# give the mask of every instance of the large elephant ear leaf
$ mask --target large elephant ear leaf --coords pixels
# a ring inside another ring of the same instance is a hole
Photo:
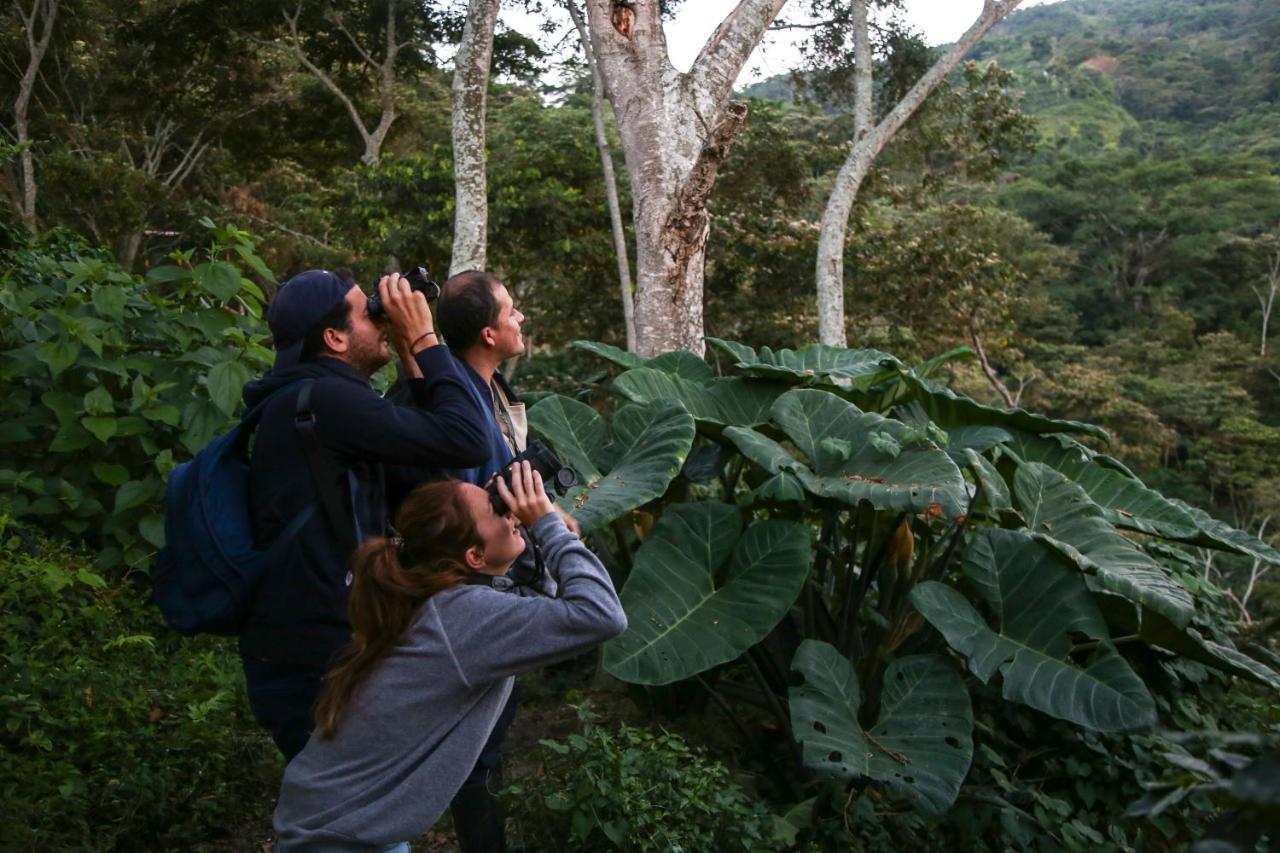
[[[637,553],[621,597],[629,622],[628,630],[605,646],[604,668],[614,676],[634,684],[664,684],[686,678],[736,658],[765,637],[784,616],[799,595],[810,566],[810,537],[804,526],[784,521],[757,521],[742,534],[740,512],[726,503],[705,502],[675,505],[666,510]]]
[[[560,456],[577,470],[581,482],[560,499],[586,532],[593,530],[662,495],[679,472],[691,448],[695,432],[693,418],[677,403],[621,407],[613,417],[614,440],[608,442],[603,419],[588,406],[556,395],[540,401],[529,410],[530,426],[549,440]]]
[[[781,390],[769,384],[738,378],[697,381],[647,366],[629,370],[614,380],[613,388],[618,394],[634,402],[642,403],[677,400],[699,421],[715,427],[732,425],[749,426],[765,423],[768,419],[770,407]]]
[[[846,778],[867,777],[890,785],[925,815],[942,815],[954,802],[971,765],[973,718],[969,696],[961,677],[945,659],[930,654],[895,659],[886,670],[879,721],[868,733],[859,725],[860,689],[853,666],[830,645],[816,640],[804,640],[793,659],[792,669],[803,676],[804,684],[790,689],[789,698],[793,737],[802,745],[804,765],[819,772]]]
[[[919,512],[956,518],[966,511],[967,488],[957,465],[926,436],[899,422],[860,409],[829,391],[796,389],[781,396],[773,406],[772,417],[809,460],[808,468],[795,471],[813,493],[855,504],[863,500],[882,510]]]
[[[766,346],[757,351],[741,351],[734,353],[738,360],[736,366],[751,376],[793,383],[822,379],[833,380],[852,387],[865,388],[896,376],[902,371],[904,365],[891,355],[874,349],[854,350],[811,343],[796,350],[787,349],[773,350]]]
[[[1087,434],[1108,442],[1110,436],[1102,428],[1087,423],[1049,418],[1020,409],[1002,409],[983,405],[967,397],[957,394],[946,387],[906,373],[902,380],[909,392],[910,399],[919,403],[929,418],[941,428],[948,431],[958,427],[991,426],[1037,434],[1066,432]]]
[[[594,354],[626,369],[640,366],[645,360],[638,355],[611,345],[598,342],[583,340],[575,340],[569,346]]]
[[[1181,628],[1186,627],[1195,611],[1191,594],[1169,574],[1168,570],[1110,524],[1101,509],[1091,501],[1082,488],[1043,463],[1029,462],[1019,466],[1014,476],[1014,497],[1031,531],[1045,538],[1065,553],[1083,569],[1094,574],[1098,586],[1160,613]]]
[[[998,671],[1003,677],[1003,697],[1096,731],[1122,731],[1149,728],[1156,720],[1155,703],[1144,684],[1110,643],[1106,624],[1079,572],[1056,550],[1025,532],[989,529],[979,532],[965,553],[963,568],[995,616],[997,627],[993,629],[961,593],[942,583],[930,581],[919,584],[909,595],[914,606],[946,639],[949,645],[967,658],[970,670],[985,683]],[[1097,647],[1087,662],[1081,664],[1072,655],[1072,633],[1097,640]]]
[[[1012,436],[1006,447],[1023,462],[1038,462],[1049,466],[1080,486],[1092,501],[1104,510],[1107,520],[1117,527],[1134,530],[1176,540],[1186,540],[1195,536],[1198,529],[1194,519],[1185,511],[1166,498],[1123,471],[1104,462],[1091,451],[1066,436],[1039,436],[1018,432]]]
[[[1257,537],[1233,527],[1215,518],[1203,510],[1176,499],[1170,499],[1171,503],[1183,510],[1194,520],[1201,534],[1191,543],[1229,550],[1259,559],[1268,564],[1280,564],[1280,553]]]

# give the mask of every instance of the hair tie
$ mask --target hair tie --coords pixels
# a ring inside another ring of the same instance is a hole
[[[392,548],[398,553],[403,553],[405,545],[405,541],[394,528],[391,528],[391,535],[387,538]]]

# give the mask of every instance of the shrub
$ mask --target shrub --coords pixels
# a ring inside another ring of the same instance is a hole
[[[262,817],[274,798],[279,762],[271,742],[254,727],[244,696],[238,659],[226,641],[181,639],[167,630],[132,580],[108,582],[89,568],[82,555],[19,533],[8,519],[0,515],[0,771],[0,835],[7,849],[188,849]]]
[[[510,785],[505,792],[517,827],[516,840],[531,850],[717,851],[777,849],[771,816],[730,779],[726,767],[699,755],[678,736],[664,731],[654,733],[622,724],[615,732],[597,723],[595,716],[586,705],[578,707],[583,729],[561,741],[543,740],[537,777]]]

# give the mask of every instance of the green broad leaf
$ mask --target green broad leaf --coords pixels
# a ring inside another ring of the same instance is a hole
[[[1018,467],[1014,479],[1014,499],[1026,519],[1029,531],[1044,538],[1068,556],[1082,569],[1094,575],[1099,586],[1163,615],[1182,629],[1187,626],[1195,610],[1191,594],[1169,574],[1168,570],[1110,524],[1101,509],[1089,499],[1083,488],[1043,463],[1029,462]]]
[[[174,265],[162,265],[150,268],[147,273],[145,279],[147,285],[159,284],[191,279],[193,275],[192,270]]]
[[[75,363],[81,349],[80,343],[69,337],[63,337],[55,341],[48,341],[37,346],[35,350],[36,357],[48,367],[52,378],[56,378],[68,368]]]
[[[113,512],[117,515],[142,505],[151,499],[156,493],[157,480],[150,478],[141,481],[135,480],[126,483],[117,490]]]
[[[1176,499],[1170,499],[1170,502],[1187,513],[1194,521],[1201,535],[1190,543],[1230,550],[1256,558],[1270,564],[1280,564],[1280,552],[1249,533],[1236,529],[1212,516],[1204,510]]]
[[[255,272],[264,279],[273,283],[277,281],[276,276],[254,250],[251,245],[236,245],[234,249],[243,261]]]
[[[101,386],[97,386],[84,396],[82,403],[83,409],[87,414],[94,415],[111,414],[114,410],[114,401],[110,392]]]
[[[986,529],[979,532],[965,552],[962,567],[996,618],[994,630],[959,591],[936,581],[921,582],[909,593],[912,604],[946,639],[951,648],[967,657],[969,669],[984,683],[1000,672],[1004,698],[1096,731],[1124,731],[1150,728],[1157,721],[1154,701],[1143,683],[1111,644],[1107,626],[1082,577],[1066,557],[1024,531]],[[1087,664],[1077,663],[1071,656],[1073,633],[1099,641]]]
[[[910,400],[919,403],[928,418],[950,434],[958,427],[986,426],[1037,434],[1064,432],[1087,434],[1108,442],[1110,436],[1102,428],[1087,423],[1043,417],[1018,408],[1004,409],[982,405],[943,386],[905,373],[902,378],[908,392]]]
[[[706,339],[737,358],[736,366],[750,376],[791,383],[800,380],[826,379],[857,388],[866,388],[898,375],[903,366],[894,356],[874,349],[854,350],[819,344],[805,345],[796,350],[784,349],[775,351],[768,347],[763,347],[758,351],[718,339]]]
[[[676,350],[656,356],[645,361],[642,366],[698,383],[712,382],[716,377],[714,370],[703,358],[684,350]]]
[[[626,369],[639,367],[644,363],[644,359],[638,355],[608,344],[583,340],[575,340],[569,345],[573,348],[580,349],[607,360]]]
[[[60,423],[64,425],[75,423],[81,411],[84,402],[82,397],[62,391],[46,391],[40,397],[41,403],[47,408],[54,413]]]
[[[129,293],[122,287],[109,285],[94,287],[92,294],[92,301],[97,311],[101,314],[114,320],[124,320],[124,309],[129,299]]]
[[[556,394],[543,399],[529,409],[529,425],[549,441],[563,460],[577,471],[580,483],[559,500],[586,531],[597,529],[662,495],[679,472],[690,450],[695,433],[694,419],[677,403],[621,406],[607,428],[603,418],[587,405]]]
[[[227,425],[227,416],[216,406],[206,400],[194,399],[184,408],[182,422],[183,433],[181,439],[183,445],[193,454],[199,452],[217,434]]]
[[[786,472],[781,472],[768,478],[758,487],[739,499],[740,505],[749,506],[764,503],[807,503],[809,497],[803,483],[796,475]]]
[[[208,372],[207,383],[210,399],[219,410],[229,417],[233,415],[241,402],[243,386],[253,377],[249,369],[241,360],[233,358],[214,365]]]
[[[94,464],[92,469],[94,475],[99,481],[112,486],[120,486],[129,480],[129,471],[123,466],[117,464],[100,462]]]
[[[1006,448],[1024,462],[1038,462],[1049,466],[1080,486],[1094,503],[1104,510],[1108,521],[1118,527],[1184,541],[1195,536],[1198,530],[1194,518],[1166,498],[1120,470],[1097,461],[1094,453],[1066,436],[1037,436],[1016,431]]]
[[[946,351],[937,355],[918,365],[913,368],[915,375],[923,379],[927,379],[940,368],[954,361],[973,361],[978,357],[972,348],[962,345]]]
[[[694,675],[737,658],[769,633],[788,611],[800,593],[812,562],[808,532],[801,524],[773,520],[758,521],[743,531],[739,510],[719,501],[675,505],[667,508],[637,553],[621,597],[630,624],[626,632],[605,645],[604,666],[612,675],[633,684],[666,684]]]
[[[643,403],[677,400],[699,421],[716,426],[751,426],[764,423],[768,420],[770,407],[781,389],[772,385],[739,378],[719,379],[704,383],[697,382],[647,367],[641,367],[626,371],[615,379],[612,388],[623,397],[634,402]]]
[[[980,454],[966,447],[964,454],[970,468],[982,489],[982,495],[993,512],[997,513],[1012,510],[1012,498],[1007,484],[994,465]]]
[[[1117,633],[1138,635],[1146,644],[1280,691],[1280,673],[1228,644],[1219,643],[1205,637],[1194,628],[1179,628],[1161,614],[1151,611],[1140,611],[1129,601],[1111,594],[1102,594],[1095,597],[1109,625]]]
[[[176,406],[168,404],[146,406],[140,410],[140,414],[146,419],[166,424],[170,426],[177,426],[180,421],[180,413]]]
[[[116,435],[118,427],[117,419],[110,417],[84,417],[80,422],[82,426],[101,442],[105,442]]]
[[[810,465],[787,465],[815,495],[837,499],[852,505],[865,499],[878,509],[939,514],[953,519],[966,512],[967,488],[960,470],[948,455],[930,442],[909,437],[910,428],[900,422],[862,411],[834,394],[819,390],[797,389],[780,396],[772,408],[772,418],[808,459]],[[853,455],[846,459],[824,448],[823,442],[830,437],[847,442],[855,449]],[[895,458],[879,448],[889,439],[901,447]],[[772,461],[779,464],[782,458],[773,454]],[[775,474],[784,467],[768,469]]]
[[[165,531],[164,516],[160,514],[152,514],[143,518],[139,523],[138,530],[143,539],[157,549],[163,548],[165,543]]]
[[[859,722],[861,695],[857,676],[848,660],[827,643],[809,639],[800,644],[790,668],[804,677],[804,684],[789,689],[789,702],[793,737],[802,746],[804,766],[824,774],[847,778],[865,777],[887,784],[925,815],[940,816],[953,805],[972,762],[974,723],[970,698],[960,675],[943,657],[932,655],[909,656],[892,661],[885,671],[880,716],[872,730],[864,731]]]
[[[196,284],[200,289],[222,301],[230,300],[239,290],[241,278],[238,268],[232,264],[223,261],[204,262],[194,268],[193,275]]]
[[[725,353],[737,363],[755,363],[757,358],[755,349],[749,346],[728,340],[707,336],[705,341]]]
[[[77,451],[89,446],[93,440],[93,435],[83,426],[77,422],[61,424],[49,446],[50,452],[61,453],[67,453]]]

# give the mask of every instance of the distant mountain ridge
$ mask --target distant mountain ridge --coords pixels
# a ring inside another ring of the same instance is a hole
[[[1210,131],[1207,147],[1252,153],[1280,160],[1280,3],[1275,0],[1238,0],[1234,2],[1200,2],[1196,0],[1065,0],[1059,3],[1016,11],[973,50],[968,58],[979,61],[994,60],[1014,72],[1025,93],[1023,109],[1040,119],[1046,138],[1080,137],[1105,144],[1117,144],[1126,131],[1139,125],[1164,126],[1167,132]],[[790,75],[779,75],[744,89],[743,96],[788,101],[795,97]]]

